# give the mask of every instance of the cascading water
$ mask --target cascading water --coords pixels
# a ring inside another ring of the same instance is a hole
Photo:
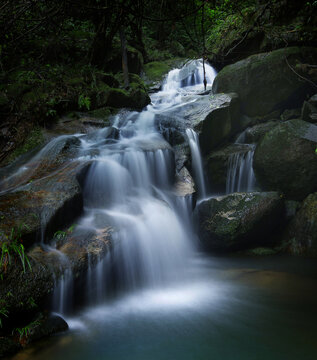
[[[194,171],[195,178],[198,189],[198,193],[200,198],[205,198],[206,196],[206,188],[203,169],[201,156],[198,136],[196,132],[194,130],[190,129],[186,129],[186,134],[188,138],[189,143],[192,157],[192,164]]]
[[[174,157],[172,149],[154,127],[156,115],[171,109],[176,113],[184,104],[193,103],[202,96],[194,92],[203,90],[203,84],[176,89],[176,85],[191,84],[196,75],[183,78],[185,71],[173,71],[174,83],[165,82],[165,90],[152,96],[153,104],[141,113],[132,112],[116,118],[113,126],[78,138],[81,144],[76,161],[82,160],[92,162],[84,188],[85,214],[76,223],[75,231],[102,236],[110,226],[114,232],[113,247],[101,255],[94,246],[88,254],[86,279],[81,277],[78,292],[86,301],[87,307],[77,312],[74,318],[66,316],[71,331],[56,336],[42,344],[29,347],[13,360],[45,360],[65,359],[72,360],[101,359],[124,360],[151,360],[236,359],[316,359],[316,263],[311,263],[313,269],[309,276],[304,277],[308,264],[306,259],[298,259],[286,266],[281,255],[275,260],[271,257],[216,257],[210,258],[196,252],[191,227],[192,197],[174,194]],[[78,285],[78,273],[74,273],[74,285],[70,271],[71,261],[56,250],[64,276],[57,282],[54,297],[54,310],[64,313],[72,306],[72,287]],[[112,281],[120,290],[129,290],[114,297],[108,296]],[[198,150],[195,134],[188,129],[188,134]],[[229,211],[224,216],[232,216]],[[197,165],[193,158],[192,165]]]
[[[256,181],[255,176],[253,169],[253,158],[255,149],[255,145],[251,144],[245,144],[245,140],[245,134],[243,131],[238,137],[234,144],[244,144],[246,148],[245,150],[237,152],[229,156],[228,165],[226,187],[226,195],[235,192],[244,192],[253,191],[255,186]]]
[[[82,230],[99,232],[106,227],[114,228],[113,239],[114,245],[111,255],[100,259],[95,267],[89,264],[86,280],[88,302],[100,302],[105,298],[108,288],[114,287],[121,290],[134,289],[138,287],[153,287],[179,280],[184,277],[185,270],[193,254],[194,244],[191,229],[191,198],[179,198],[173,191],[175,172],[174,154],[172,149],[155,127],[155,115],[167,109],[173,109],[183,105],[183,96],[190,92],[203,90],[203,71],[201,61],[194,61],[183,68],[170,71],[161,92],[153,95],[151,104],[141,113],[133,112],[115,120],[115,130],[103,129],[94,134],[81,138],[82,144],[80,154],[85,159],[93,154],[93,162],[87,175],[84,188],[84,206],[85,214],[78,225]],[[188,128],[187,133],[193,157],[193,165],[198,183],[198,190],[201,197],[206,195],[197,135]],[[211,67],[206,64],[206,77],[210,86],[216,74]],[[56,293],[61,294],[65,282],[61,282]],[[181,86],[188,87],[185,91]],[[111,276],[106,275],[111,272]]]

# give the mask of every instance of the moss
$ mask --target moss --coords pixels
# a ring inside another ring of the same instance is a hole
[[[93,117],[102,119],[106,122],[108,123],[108,120],[110,116],[115,114],[117,111],[117,109],[110,107],[103,107],[98,109],[90,111],[89,114],[90,115]]]
[[[8,86],[7,91],[9,98],[11,98],[15,99],[24,94],[31,89],[31,86],[27,84],[18,82]]]
[[[144,65],[144,71],[146,76],[149,80],[153,82],[162,80],[163,76],[168,73],[170,69],[169,65],[165,62],[161,62],[156,61],[152,62],[151,62]]]
[[[41,145],[44,143],[44,137],[42,131],[38,126],[31,131],[29,135],[21,146],[16,149],[10,156],[9,161],[12,161],[19,156],[20,156]]]

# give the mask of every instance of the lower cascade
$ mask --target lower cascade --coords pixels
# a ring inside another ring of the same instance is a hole
[[[166,110],[171,111],[183,105],[183,98],[202,90],[202,61],[193,61],[182,69],[171,70],[161,92],[153,95],[152,103],[140,113],[133,112],[116,118],[113,127],[116,131],[102,130],[87,136],[79,136],[81,143],[78,160],[89,158],[93,161],[86,176],[84,184],[84,214],[77,224],[77,229],[82,232],[94,231],[97,235],[109,228],[113,229],[113,248],[94,265],[89,263],[86,278],[86,301],[90,304],[102,302],[113,289],[124,291],[155,287],[183,281],[187,270],[195,252],[195,244],[191,222],[192,202],[191,195],[185,197],[179,196],[173,191],[175,172],[174,151],[157,130],[155,124],[155,115]],[[69,303],[72,298],[73,284],[71,272],[67,269],[56,286],[53,309],[65,314],[71,310]],[[191,128],[186,131],[193,159],[194,174],[196,179],[199,197],[203,198],[206,194],[198,137]],[[215,73],[210,66],[206,64],[208,85],[212,83]],[[108,136],[115,131],[116,137]]]

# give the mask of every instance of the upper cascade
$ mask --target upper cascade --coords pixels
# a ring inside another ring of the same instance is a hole
[[[198,90],[201,90],[201,86],[203,83],[204,78],[203,63],[202,58],[197,60],[192,60],[186,63],[182,68],[178,69],[174,69],[169,72],[167,77],[163,85],[162,90],[166,92],[172,90],[178,90],[178,89],[191,86],[192,87],[199,86]],[[206,75],[207,85],[211,86],[217,73],[209,64],[205,62],[205,71]]]

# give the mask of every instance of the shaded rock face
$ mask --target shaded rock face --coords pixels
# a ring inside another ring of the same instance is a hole
[[[253,165],[257,180],[264,189],[269,190],[275,190],[283,192],[287,198],[295,200],[301,200],[317,189],[317,156],[315,153],[317,138],[317,126],[311,124],[300,120],[291,120],[279,125],[266,134],[257,147],[255,152]]]
[[[209,112],[205,118],[194,126],[196,132],[200,133],[199,138],[201,149],[203,153],[207,153],[237,133],[242,130],[242,124],[240,120],[240,103],[237,94],[231,93],[229,94],[218,94],[212,96],[209,108]]]
[[[302,108],[301,117],[302,120],[305,121],[313,123],[317,123],[317,94],[313,95],[308,101],[305,101]]]
[[[240,250],[249,247],[256,247],[263,244],[269,244],[271,240],[270,235],[281,223],[281,219],[284,211],[283,201],[277,192],[272,192],[264,193],[254,192],[252,193],[236,193],[224,196],[208,199],[199,204],[196,209],[196,214],[198,221],[200,238],[204,247],[210,250],[219,251],[231,251]]]
[[[299,210],[288,226],[286,231],[287,249],[289,253],[300,255],[308,255],[317,256],[317,193],[313,193],[308,196],[304,201],[301,206]]]
[[[296,72],[301,76],[305,76],[311,78],[305,69],[295,65],[302,64],[315,64],[317,60],[317,49],[306,47],[290,47],[292,48],[281,49],[266,53],[253,55],[232,65],[227,66],[219,72],[213,84],[213,93],[230,92],[236,92],[239,96],[241,103],[241,111],[250,116],[264,115],[276,110],[292,109],[300,106],[308,94],[312,94],[314,90],[313,86],[308,82],[299,77],[293,70],[296,68]]]

